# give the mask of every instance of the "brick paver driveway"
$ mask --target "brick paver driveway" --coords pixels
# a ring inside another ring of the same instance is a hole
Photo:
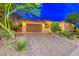
[[[77,49],[77,46],[76,45],[69,42],[61,39],[56,36],[57,35],[52,34],[48,35],[50,34],[29,34],[28,33],[27,38],[30,43],[29,49],[27,53],[27,55],[41,56],[47,56],[45,55],[54,56],[63,55],[67,55],[71,53],[76,47]],[[63,37],[63,39],[64,39],[64,38]]]

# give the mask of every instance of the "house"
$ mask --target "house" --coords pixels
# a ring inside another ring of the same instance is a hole
[[[74,31],[74,25],[72,23],[64,22],[66,21],[61,21],[60,24],[62,30],[65,31]]]
[[[11,19],[15,19],[16,18],[22,21],[19,23],[22,25],[21,30],[21,32],[25,33],[28,32],[45,32],[46,33],[51,32],[50,27],[50,26],[53,22],[54,21],[44,20],[33,20],[23,19],[19,17],[15,16],[17,17],[13,17],[12,15]],[[74,30],[74,26],[70,23],[69,23],[62,21],[58,23],[60,24],[62,30],[65,31],[73,31]],[[0,10],[0,17],[2,17],[2,12],[3,12],[1,8]],[[48,27],[46,27],[46,24],[48,24]],[[17,21],[17,23],[18,23],[18,22]]]
[[[47,29],[45,26],[45,22],[46,23],[50,26],[52,22],[51,21],[47,21],[35,20],[22,20],[22,32],[50,32],[51,31],[49,26]]]
[[[53,22],[52,21],[44,20],[40,21],[42,20],[22,20],[22,32],[47,32],[45,33],[50,32],[51,32],[50,27],[50,26]],[[62,21],[63,22],[59,22],[60,25],[62,30],[65,31],[74,31],[74,27],[73,24]],[[49,27],[47,28],[45,24],[47,23]]]

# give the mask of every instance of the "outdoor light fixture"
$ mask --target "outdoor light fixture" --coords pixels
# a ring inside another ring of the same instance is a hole
[[[26,23],[23,22],[23,26],[26,26]]]

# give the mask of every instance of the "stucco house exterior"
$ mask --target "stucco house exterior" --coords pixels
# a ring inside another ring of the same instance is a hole
[[[59,22],[62,30],[65,31],[74,31],[74,25],[71,23],[67,23],[69,22],[61,21],[63,22]]]
[[[40,32],[44,33],[45,32],[46,33],[51,32],[50,27],[51,23],[52,25],[53,21],[45,20],[32,20],[19,18],[20,21],[21,19],[21,23],[19,24],[22,24],[21,31],[22,33],[31,32]],[[58,23],[60,24],[62,30],[65,31],[74,31],[74,27],[73,24],[65,22],[66,21],[62,21]],[[0,17],[2,17],[2,9],[0,7]],[[44,27],[47,26],[45,24],[46,22],[49,26],[48,28]],[[12,18],[11,16],[11,19],[17,18],[19,17],[14,17]]]
[[[50,26],[52,22],[50,21],[43,21],[31,20],[22,20],[22,32],[50,32],[51,31],[49,26],[49,28],[47,28],[45,27],[45,23],[48,23],[49,25]]]
[[[53,21],[46,20],[42,21],[44,20],[40,21],[42,20],[22,20],[22,32],[40,32],[44,33],[45,32],[46,33],[51,32],[50,27],[51,23],[52,25]],[[61,28],[62,31],[74,31],[74,27],[73,24],[62,21],[60,22],[59,23],[59,24]],[[44,27],[47,26],[45,24],[46,22],[49,26],[48,28]]]

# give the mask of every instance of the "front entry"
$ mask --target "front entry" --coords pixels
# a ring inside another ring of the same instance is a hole
[[[42,32],[42,24],[26,24],[26,32]]]

